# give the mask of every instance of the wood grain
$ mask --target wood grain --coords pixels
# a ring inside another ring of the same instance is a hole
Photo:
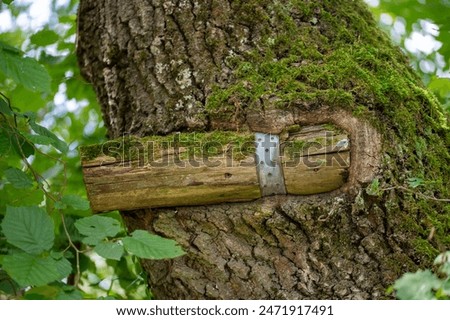
[[[124,210],[130,210],[139,208],[173,206],[208,204],[227,202],[245,201],[260,198],[259,184],[254,166],[239,166],[240,162],[236,162],[234,166],[228,166],[223,157],[215,157],[208,160],[215,163],[221,163],[216,166],[208,166],[203,163],[195,167],[187,163],[183,166],[173,164],[166,167],[136,166],[131,163],[116,163],[99,166],[88,166],[83,168],[85,182],[93,211]],[[253,159],[248,159],[251,164]]]
[[[253,155],[240,160],[232,159],[225,151],[221,154],[205,159],[201,157],[189,158],[176,156],[168,150],[158,162],[147,163],[140,161],[121,161],[110,156],[100,155],[94,159],[82,161],[84,180],[93,211],[100,212],[115,210],[130,210],[142,208],[204,205],[228,202],[250,201],[261,197],[260,188]],[[296,133],[287,134],[283,137],[281,155],[279,161],[283,169],[287,194],[306,195],[327,192],[337,189],[345,183],[348,172],[350,157],[349,147],[337,148],[335,143],[349,138],[345,134],[331,131],[322,126],[304,127]]]

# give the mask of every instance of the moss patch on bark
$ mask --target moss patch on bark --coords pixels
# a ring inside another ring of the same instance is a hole
[[[362,1],[341,1],[338,6],[335,1],[272,1],[236,1],[232,4],[240,14],[234,18],[234,22],[249,26],[253,35],[251,50],[239,55],[230,54],[226,61],[228,67],[234,70],[231,83],[224,87],[216,86],[207,98],[206,109],[210,118],[222,121],[234,121],[236,113],[264,112],[268,110],[286,110],[294,113],[320,109],[324,106],[349,110],[356,116],[366,119],[383,134],[383,165],[379,172],[379,192],[374,195],[366,193],[362,195],[365,209],[369,211],[373,203],[378,203],[389,219],[386,223],[389,228],[395,228],[399,242],[403,243],[407,252],[418,257],[418,264],[428,264],[438,251],[448,249],[450,245],[450,207],[447,202],[439,200],[450,198],[450,134],[447,121],[437,100],[422,84],[415,72],[410,68],[406,57],[377,26],[372,16]],[[415,180],[424,182],[417,186],[410,183]]]

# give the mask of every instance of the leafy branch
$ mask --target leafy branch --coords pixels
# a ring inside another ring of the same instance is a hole
[[[11,189],[17,200],[13,202],[6,196],[0,203],[1,244],[5,246],[0,257],[0,283],[11,283],[10,294],[16,296],[20,293],[30,297],[40,296],[47,298],[81,298],[81,277],[87,269],[81,263],[82,257],[94,252],[108,261],[119,262],[130,257],[153,259],[164,259],[177,257],[185,253],[175,241],[156,236],[142,230],[137,230],[128,236],[119,217],[114,218],[101,215],[90,216],[89,202],[76,194],[66,194],[68,180],[67,163],[63,159],[69,151],[68,145],[54,133],[38,123],[36,114],[32,112],[22,112],[12,106],[9,98],[0,91],[0,189]],[[35,60],[24,56],[21,51],[0,42],[0,72],[30,90],[43,92],[50,88],[50,78],[43,67]],[[63,167],[58,178],[63,182],[55,186],[53,180],[46,177],[38,167],[45,167],[49,165]],[[20,195],[37,194],[31,204],[23,205]],[[53,287],[51,297],[45,288]],[[74,216],[73,211],[81,213]],[[63,283],[67,278],[69,285]],[[115,281],[122,281],[118,276]],[[131,283],[137,282],[135,277]],[[112,290],[113,282],[108,291]]]

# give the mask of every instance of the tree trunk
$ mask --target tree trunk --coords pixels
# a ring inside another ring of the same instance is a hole
[[[186,249],[188,255],[171,261],[142,261],[149,274],[149,284],[157,299],[357,299],[383,298],[387,287],[405,272],[429,266],[437,253],[448,248],[450,240],[449,206],[441,199],[449,197],[450,133],[435,98],[425,90],[403,55],[377,27],[369,11],[361,1],[315,0],[308,1],[288,0],[229,1],[159,0],[81,0],[79,10],[78,55],[82,73],[95,87],[110,137],[160,135],[178,131],[186,132],[224,130],[281,134],[293,126],[331,124],[346,131],[350,135],[351,161],[347,182],[339,189],[331,192],[306,196],[272,196],[245,203],[139,210],[122,213],[130,229],[145,229],[176,240]]]

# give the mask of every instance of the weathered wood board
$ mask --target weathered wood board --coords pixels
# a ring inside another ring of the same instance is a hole
[[[202,146],[195,144],[195,139],[190,141],[188,146],[179,143],[160,146],[151,150],[143,150],[148,143],[139,144],[138,152],[129,153],[122,150],[123,154],[117,151],[125,141],[117,142],[113,153],[109,147],[94,156],[89,148],[82,148],[82,166],[85,184],[92,209],[96,212],[116,210],[130,210],[142,208],[201,205],[230,202],[250,201],[261,197],[260,185],[256,169],[255,158],[251,147],[241,141],[249,142],[248,137],[243,137],[236,143],[237,134],[233,132],[228,143],[209,141],[214,150],[213,154]],[[337,189],[345,183],[350,159],[349,145],[347,135],[322,126],[300,128],[296,133],[285,133],[282,138],[280,159],[276,161],[282,166],[287,194],[306,195],[327,192]]]
[[[220,162],[219,166],[209,167],[203,163],[197,167],[188,165],[184,167],[173,165],[164,167],[138,166],[130,162],[124,167],[123,163],[116,162],[100,166],[92,166],[83,168],[85,182],[93,211],[124,210],[151,207],[159,207],[177,205],[209,204],[227,202],[246,201],[259,198],[260,194],[259,185],[254,167],[227,166],[223,158],[215,157],[212,161]]]
[[[285,143],[284,150],[285,150],[283,159],[282,159],[286,189],[288,194],[299,195],[308,195],[332,191],[342,186],[346,181],[350,164],[350,144],[348,135],[340,132],[335,129],[324,126],[310,126],[302,128],[299,132],[291,134]],[[293,144],[296,154],[292,154],[289,149]],[[295,143],[300,146],[295,148]]]

